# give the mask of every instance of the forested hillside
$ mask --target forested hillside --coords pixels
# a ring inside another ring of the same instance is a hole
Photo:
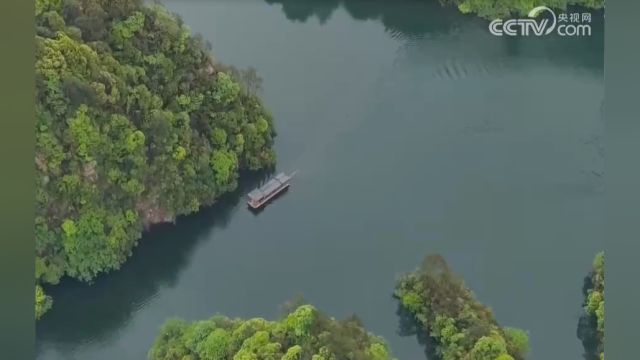
[[[345,359],[360,360],[392,360],[389,350],[382,339],[367,332],[357,318],[353,317],[340,321],[331,318],[309,305],[302,305],[292,310],[279,321],[270,321],[260,318],[245,320],[216,316],[208,320],[189,323],[177,319],[166,321],[149,353],[150,360],[179,360],[190,359],[213,360],[247,360],[254,359],[293,360],[341,360]]]
[[[159,5],[143,5],[141,0],[37,0],[36,5],[36,133],[37,141],[35,163],[37,169],[36,260],[36,316],[40,317],[51,305],[51,298],[44,294],[40,284],[55,284],[65,275],[88,282],[103,272],[117,269],[130,255],[145,226],[173,220],[179,215],[190,213],[213,203],[220,195],[235,189],[239,170],[264,168],[274,164],[272,118],[255,95],[255,83],[245,84],[256,76],[215,64],[201,38],[191,35],[182,22]]]
[[[421,267],[414,272],[402,276],[397,282],[394,296],[399,300],[399,313],[408,317],[402,327],[407,335],[413,331],[424,344],[429,357],[444,360],[524,360],[529,350],[529,342],[527,333],[519,329],[502,327],[496,321],[491,310],[476,299],[472,291],[467,288],[463,280],[451,271],[442,257],[437,255],[431,255],[426,257]]]

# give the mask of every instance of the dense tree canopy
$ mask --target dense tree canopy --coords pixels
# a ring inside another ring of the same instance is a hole
[[[264,168],[274,164],[272,118],[255,95],[257,76],[217,64],[213,61],[201,39],[191,35],[182,22],[159,5],[143,5],[141,0],[37,0],[36,5],[36,151],[35,164],[37,169],[36,264],[36,284],[56,284],[64,274],[88,282],[102,272],[116,269],[130,255],[145,225],[174,220],[176,216],[195,211],[235,188],[239,170]],[[36,313],[40,315],[51,306],[51,299],[36,285]]]
[[[427,352],[443,360],[522,360],[529,351],[528,334],[522,330],[501,327],[494,318],[491,310],[476,300],[472,291],[467,288],[462,279],[451,271],[442,257],[435,255],[431,255],[426,257],[421,267],[414,272],[402,276],[397,282],[394,297],[398,299],[401,311],[407,313],[415,324],[417,335],[427,339]]]
[[[604,252],[600,252],[596,256],[593,262],[593,267],[591,272],[587,279],[584,291],[585,297],[584,314],[580,321],[578,335],[585,345],[587,351],[586,355],[587,359],[595,359],[604,360],[604,336],[605,322],[604,265]]]
[[[169,320],[163,326],[149,354],[149,359],[154,360],[299,360],[307,359],[314,360],[392,360],[389,350],[382,339],[367,332],[355,316],[339,321],[329,317],[310,305],[302,305],[293,309],[281,319],[277,321],[270,321],[260,318],[245,320],[216,316],[208,320],[189,323],[182,320]]]

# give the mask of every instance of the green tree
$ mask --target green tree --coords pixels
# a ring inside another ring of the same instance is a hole
[[[46,295],[40,285],[35,285],[35,314],[37,320],[52,306],[52,300],[50,296]]]
[[[306,336],[309,332],[310,327],[314,324],[316,317],[316,310],[312,306],[308,305],[303,305],[287,316],[284,321],[285,323],[285,328],[296,337],[301,338]]]
[[[198,354],[201,360],[219,360],[226,359],[228,355],[228,349],[230,344],[231,338],[228,332],[223,329],[216,329],[209,334],[203,342],[201,347],[198,348]]]
[[[213,152],[211,160],[211,164],[214,170],[215,174],[216,184],[220,187],[224,187],[232,181],[231,175],[234,174],[237,166],[237,159],[234,153],[228,151],[222,150],[218,150]]]
[[[508,355],[507,350],[507,346],[505,340],[500,336],[495,334],[491,336],[484,336],[479,339],[475,344],[470,353],[470,358],[473,360],[494,360],[499,357],[506,354]]]
[[[302,352],[302,347],[299,345],[295,345],[287,349],[286,353],[282,356],[281,360],[299,360]]]
[[[509,345],[509,352],[518,354],[521,358],[525,358],[528,353],[530,352],[529,337],[526,331],[517,328],[505,327],[504,332],[506,340]]]

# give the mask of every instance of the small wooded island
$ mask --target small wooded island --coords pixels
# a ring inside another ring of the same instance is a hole
[[[438,255],[428,255],[419,269],[403,276],[397,282],[394,296],[400,303],[399,314],[408,313],[407,333],[416,335],[424,343],[429,357],[444,360],[524,360],[529,351],[529,342],[527,333],[519,329],[500,326],[495,319],[491,310],[476,299],[472,291],[467,287],[462,279],[452,272],[442,257]]]

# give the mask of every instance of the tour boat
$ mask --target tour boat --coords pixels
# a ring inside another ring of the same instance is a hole
[[[282,172],[277,175],[268,181],[262,186],[251,191],[248,195],[248,205],[253,209],[259,209],[277,195],[289,187],[291,178],[295,175],[295,172],[289,175]]]

